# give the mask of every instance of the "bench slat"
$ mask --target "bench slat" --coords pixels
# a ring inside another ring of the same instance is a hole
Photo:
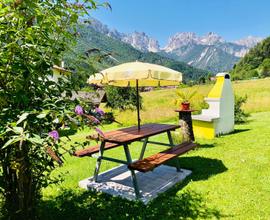
[[[198,144],[190,143],[183,143],[174,147],[158,153],[142,160],[140,160],[128,165],[129,168],[135,170],[137,170],[143,172],[147,172],[152,170],[156,167],[166,162],[167,161],[185,153],[190,150],[194,149],[197,145]]]
[[[91,155],[99,152],[99,148],[100,146],[99,144],[94,146],[93,146],[83,149],[75,151],[73,155],[78,157],[91,156]],[[107,142],[105,145],[105,146],[104,150],[111,149],[116,147],[120,145],[119,144],[111,143]]]

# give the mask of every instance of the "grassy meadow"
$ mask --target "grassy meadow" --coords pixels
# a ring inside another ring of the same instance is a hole
[[[63,177],[63,182],[43,189],[43,199],[40,205],[39,213],[42,219],[149,219],[255,219],[270,219],[270,213],[270,179],[269,174],[270,152],[270,143],[268,139],[270,135],[270,89],[269,85],[270,79],[234,82],[234,89],[237,95],[248,95],[248,102],[244,107],[251,115],[247,124],[236,125],[233,133],[210,140],[196,140],[200,147],[179,158],[181,166],[193,171],[192,175],[168,191],[162,194],[146,206],[140,202],[133,202],[101,193],[89,192],[78,187],[78,181],[93,175],[96,160],[92,158],[77,158],[67,155],[64,166],[56,169],[53,173],[54,176],[59,176]],[[159,122],[176,123],[174,108],[175,89],[159,90],[142,94],[144,101],[144,109],[142,113],[143,122]],[[125,125],[135,123],[135,112],[128,111],[119,113],[117,120],[124,122],[128,121]],[[105,155],[124,159],[124,153],[122,149],[116,148],[105,152]],[[72,142],[83,140],[91,131],[87,129],[72,136]],[[131,152],[133,159],[139,156],[141,143],[132,143]],[[213,85],[193,86],[203,95],[208,93]],[[150,145],[146,152],[146,156],[160,151],[163,147]],[[101,172],[117,166],[116,163],[104,161],[101,167]],[[105,125],[102,129],[107,130],[117,129],[118,124]],[[165,135],[153,137],[153,140],[160,141],[165,140]]]
[[[177,107],[175,103],[176,95],[175,89],[165,89],[163,90],[156,90],[149,92],[145,92],[141,93],[143,100],[143,108],[141,112],[142,123],[154,122],[159,121],[161,122],[176,119],[177,116],[174,111]],[[241,96],[248,95],[247,103],[243,107],[246,112],[250,113],[255,112],[259,112],[270,111],[270,77],[265,79],[247,80],[241,81],[237,81],[233,82],[233,88],[236,95]],[[196,90],[197,94],[193,101],[193,109],[200,110],[201,107],[196,103],[202,102],[204,97],[206,97],[209,92],[213,86],[213,84],[209,84],[207,85],[197,85],[190,88],[182,88],[179,90]],[[125,125],[129,125],[136,124],[136,111],[129,110],[122,112],[118,111],[114,111],[117,120]]]
[[[270,154],[270,143],[268,139],[270,135],[270,79],[233,82],[235,94],[242,96],[247,95],[248,99],[244,109],[251,114],[248,123],[240,125],[236,125],[233,133],[210,140],[197,139],[196,142],[200,145],[197,149],[179,157],[180,167],[192,170],[192,174],[182,182],[176,185],[146,205],[140,202],[133,202],[101,193],[86,191],[78,187],[78,181],[93,175],[96,160],[92,158],[77,158],[66,154],[64,165],[55,169],[51,175],[62,178],[62,182],[45,188],[42,193],[42,201],[39,206],[39,218],[44,220],[65,219],[69,220],[81,219],[101,220],[108,219],[228,219],[238,219],[242,220],[251,219],[270,219],[270,178],[269,174]],[[142,93],[144,108],[142,112],[142,122],[156,122],[177,123],[174,100],[176,98],[175,89],[168,89]],[[136,123],[136,111],[131,111],[117,112],[117,120],[121,121],[126,126]],[[202,85],[192,87],[200,94],[195,101],[202,100],[207,94],[213,85]],[[85,140],[86,136],[93,131],[86,129],[72,136],[66,147],[73,142]],[[105,156],[113,156],[124,160],[124,152],[120,147],[105,152]],[[131,152],[132,158],[137,158],[140,152],[141,142],[131,144]],[[166,148],[150,144],[147,149],[146,156],[154,154]],[[118,165],[112,162],[102,161],[101,173]],[[101,128],[103,131],[116,129],[120,126],[115,124],[105,125]],[[167,137],[162,134],[151,139],[157,141],[164,141]]]
[[[196,140],[201,145],[197,149],[179,158],[181,167],[189,169],[193,171],[192,175],[151,202],[146,206],[140,202],[133,202],[101,193],[89,192],[78,187],[78,181],[93,175],[95,164],[95,158],[78,158],[67,156],[64,166],[56,169],[52,175],[63,177],[63,182],[46,188],[43,192],[43,199],[39,211],[42,219],[135,219],[235,219],[270,219],[270,213],[269,199],[270,195],[270,179],[269,175],[270,151],[270,143],[268,139],[270,135],[270,112],[252,113],[249,123],[236,126],[234,133],[209,140]],[[124,159],[123,149],[117,148],[106,152],[105,155]],[[132,158],[138,157],[141,143],[134,143],[131,147]],[[146,152],[146,156],[159,151],[164,147],[149,145]],[[101,172],[117,166],[116,163],[105,161],[101,167]],[[88,134],[89,129],[73,136],[73,141],[80,140]],[[165,140],[166,136],[160,135],[152,139],[158,141]],[[112,130],[114,125],[102,128],[106,130]]]

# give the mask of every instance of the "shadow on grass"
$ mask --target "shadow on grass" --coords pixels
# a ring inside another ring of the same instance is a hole
[[[186,179],[192,179],[193,181],[206,180],[211,177],[218,174],[222,173],[228,170],[225,166],[221,160],[216,159],[206,158],[198,156],[195,156],[191,157],[184,157],[178,158],[179,164],[180,162],[180,167],[185,169],[192,170],[192,175]],[[175,166],[175,161],[172,160],[168,165]]]
[[[223,137],[224,135],[224,137],[236,134],[249,131],[252,129],[235,129],[231,132],[226,134],[221,134],[217,137]]]
[[[174,187],[174,190],[164,193],[146,206],[140,202],[134,202],[115,197],[105,194],[88,191],[64,190],[61,195],[51,198],[50,200],[42,201],[39,208],[39,213],[40,219],[44,219],[48,220],[53,219],[103,219],[171,219],[184,219],[188,218],[192,219],[201,218],[219,218],[222,216],[220,212],[212,208],[207,207],[206,203],[203,198],[203,196],[193,191],[188,191],[179,193],[177,187]]]
[[[205,148],[211,148],[215,147],[215,144],[199,144],[198,148],[196,149]]]
[[[205,158],[196,156],[194,157],[188,157],[179,159],[182,168],[192,169],[193,171],[192,175],[182,182],[178,184],[152,201],[146,206],[142,203],[138,201],[130,201],[109,195],[95,192],[78,190],[79,189],[69,190],[62,190],[60,195],[41,202],[39,210],[39,215],[41,219],[114,219],[174,219],[219,218],[223,216],[218,210],[208,207],[203,195],[191,190],[180,190],[192,180],[194,181],[207,179],[212,176],[227,170],[227,169],[220,160]]]
[[[235,129],[233,132],[229,133],[229,135],[234,134],[245,132],[251,130],[249,129]]]

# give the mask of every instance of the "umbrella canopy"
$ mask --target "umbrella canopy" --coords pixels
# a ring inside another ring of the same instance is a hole
[[[140,121],[139,104],[139,100],[138,87],[151,86],[163,86],[178,85],[182,80],[182,73],[179,72],[166,67],[154,64],[139,62],[131,62],[118,65],[104,70],[99,73],[97,73],[93,76],[88,79],[88,83],[101,85],[104,84],[122,87],[136,87],[137,93],[137,109],[138,125],[138,129],[140,129]]]
[[[126,86],[135,87],[136,85],[136,80],[138,80],[138,86],[142,87],[147,86],[161,86],[178,85],[182,80],[182,73],[179,72],[166,67],[154,64],[139,62],[129,62],[112,67],[101,71],[101,72],[96,74],[88,79],[88,83],[99,84],[105,84],[123,87],[128,87]]]

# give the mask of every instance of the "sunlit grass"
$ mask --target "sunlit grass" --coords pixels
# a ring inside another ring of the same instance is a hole
[[[143,100],[143,108],[141,111],[141,115],[142,123],[147,123],[152,122],[172,120],[176,119],[177,115],[174,110],[180,107],[175,105],[175,100],[177,97],[175,89],[164,89],[162,90],[153,90],[155,91],[141,93]],[[247,103],[243,106],[245,111],[249,113],[255,112],[259,112],[270,111],[270,78],[265,79],[249,80],[243,81],[239,81],[233,82],[233,88],[236,95],[241,96],[248,95]],[[213,84],[208,85],[203,85],[193,86],[191,89],[197,91],[197,95],[194,99],[192,108],[199,111],[201,107],[198,103],[202,102],[203,98],[206,97],[209,92],[213,86]],[[116,119],[126,125],[131,125],[136,124],[137,120],[137,115],[135,110],[122,111],[124,112],[115,111]],[[183,91],[190,90],[190,88],[182,88]]]
[[[235,133],[210,140],[196,140],[202,147],[178,159],[183,167],[193,170],[193,175],[146,206],[136,202],[131,202],[103,194],[87,192],[78,188],[78,181],[93,175],[96,160],[92,158],[77,158],[67,155],[64,166],[55,170],[53,175],[61,176],[65,179],[61,184],[48,187],[43,191],[44,202],[40,208],[42,219],[90,219],[103,219],[107,218],[116,219],[171,219],[220,218],[224,217],[228,219],[268,219],[270,215],[269,199],[270,195],[270,181],[268,167],[270,160],[270,145],[268,139],[270,135],[270,112],[263,112],[270,110],[270,79],[234,82],[233,86],[236,94],[241,96],[248,95],[248,100],[244,108],[247,112],[260,112],[252,115],[248,124],[235,126]],[[176,96],[175,89],[170,89],[142,93],[144,106],[141,113],[142,123],[151,122],[166,122],[177,123],[177,115],[173,110],[177,108],[174,103]],[[136,124],[136,111],[115,112],[118,121],[124,122],[124,125]],[[198,101],[208,94],[213,85],[192,86],[201,96]],[[110,151],[106,151],[106,155],[124,159],[124,151],[120,148],[116,148]],[[73,136],[72,141],[83,141],[91,131],[87,129]],[[141,143],[133,143],[131,149],[133,158],[138,157]],[[100,171],[108,170],[118,165],[111,162],[104,162]],[[147,147],[146,156],[161,151],[154,145]],[[103,131],[116,129],[120,126],[115,124],[103,126]],[[157,141],[164,141],[166,136],[162,135],[152,138]],[[194,110],[199,107],[193,106]]]
[[[248,124],[235,126],[235,133],[219,137],[212,140],[196,140],[201,144],[200,148],[183,156],[179,160],[183,168],[191,169],[194,173],[182,183],[177,185],[146,206],[137,202],[131,202],[99,193],[88,192],[78,188],[78,181],[93,175],[96,160],[92,158],[77,158],[66,155],[64,166],[56,169],[53,175],[62,177],[64,181],[57,185],[52,185],[43,190],[43,202],[39,208],[39,212],[42,219],[197,219],[203,219],[207,218],[214,219],[220,218],[233,219],[270,219],[270,208],[269,204],[270,190],[269,166],[270,162],[270,143],[268,139],[270,135],[270,79],[262,79],[249,81],[233,82],[235,94],[242,96],[247,95],[248,99],[244,107],[245,111],[253,113]],[[142,93],[144,106],[141,114],[143,123],[152,122],[177,122],[177,115],[174,111],[176,107],[173,102],[176,97],[175,89],[169,89]],[[136,111],[126,111],[124,112],[115,112],[118,121],[124,122],[124,125],[136,124]],[[72,142],[85,140],[86,135],[93,131],[86,129],[72,136]],[[124,159],[124,153],[122,148],[116,148],[110,151],[106,151],[106,155]],[[207,95],[213,85],[193,86],[203,97]],[[138,157],[141,143],[133,143],[131,149],[133,158]],[[117,166],[115,162],[104,162],[101,168],[101,172]],[[154,144],[147,148],[146,156],[161,151]],[[102,130],[114,130],[120,126],[115,123],[111,125],[105,125]],[[152,138],[156,141],[164,141],[166,137],[163,135]]]
[[[248,113],[257,112],[270,111],[270,77],[265,79],[250,80],[244,81],[239,81],[233,84],[234,86],[234,91],[235,91],[237,95],[241,95],[242,96],[247,95],[248,99],[246,105],[245,103],[244,108]]]
[[[78,181],[93,175],[96,160],[92,158],[78,158],[67,156],[64,166],[55,170],[53,175],[61,175],[64,179],[63,183],[47,187],[43,192],[43,202],[39,210],[43,219],[168,219],[203,219],[207,218],[214,219],[222,218],[231,219],[269,219],[270,213],[269,199],[270,195],[269,165],[270,161],[270,143],[268,139],[270,135],[270,112],[253,113],[248,124],[237,125],[234,133],[216,138],[212,140],[197,140],[201,147],[179,158],[180,163],[183,168],[191,169],[194,173],[182,183],[175,186],[146,206],[137,202],[132,202],[104,194],[89,192],[78,188]],[[117,148],[105,152],[106,156],[111,156],[124,159],[124,153],[122,148]],[[146,156],[158,152],[163,148],[152,144],[147,147]],[[133,143],[131,147],[131,153],[134,158],[138,157],[141,143]],[[73,136],[72,141],[84,140],[84,135],[90,131],[85,130]],[[104,162],[101,167],[102,172],[118,165],[111,162]],[[152,138],[157,141],[166,141],[166,136],[162,135]],[[114,125],[104,126],[104,130],[115,129]]]

